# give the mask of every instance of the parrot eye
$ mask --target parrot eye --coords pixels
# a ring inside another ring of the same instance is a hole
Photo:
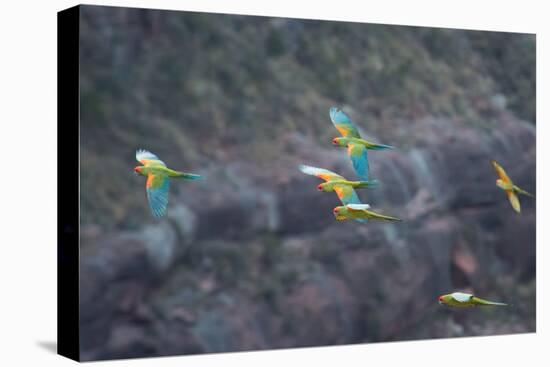
[[[333,211],[334,213],[338,213],[339,209],[338,208],[334,208]]]
[[[319,191],[322,191],[322,185],[318,185],[317,188]]]
[[[337,139],[336,138],[332,140],[332,143],[335,145],[339,144],[338,143]]]
[[[439,302],[442,302],[443,300],[443,296],[440,296],[438,299]]]

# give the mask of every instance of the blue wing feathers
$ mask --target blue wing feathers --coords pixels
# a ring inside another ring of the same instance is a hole
[[[349,199],[347,199],[343,197],[341,200],[344,205],[353,204],[361,204],[361,202],[355,190],[351,190],[351,195]]]
[[[352,155],[354,154],[349,154],[353,166],[359,178],[364,181],[369,181],[369,167],[367,153],[367,149],[361,146],[361,154],[357,156]]]
[[[331,119],[334,123],[343,124],[352,124],[350,118],[341,110],[335,107],[331,107],[333,108],[330,108],[330,115]]]
[[[147,188],[147,195],[149,203],[152,213],[154,217],[159,218],[165,215],[168,202],[169,182],[170,180],[166,177],[162,185],[158,188]]]

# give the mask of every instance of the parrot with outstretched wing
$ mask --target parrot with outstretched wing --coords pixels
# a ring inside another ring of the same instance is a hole
[[[521,208],[519,200],[517,194],[522,194],[527,196],[534,197],[532,194],[522,189],[513,183],[503,168],[497,162],[493,160],[491,162],[499,178],[496,181],[496,186],[497,186],[506,192],[508,198],[513,208],[517,213],[521,213]]]
[[[471,294],[459,292],[454,292],[454,293],[443,295],[438,298],[439,304],[445,305],[453,307],[463,307],[486,306],[506,306],[509,304],[499,302],[495,302],[486,300],[476,297]]]
[[[342,206],[338,206],[333,209],[333,213],[337,221],[341,221],[350,219],[354,219],[356,220],[360,219],[365,222],[370,219],[378,220],[391,221],[402,221],[398,218],[380,214],[370,210],[370,204],[360,204],[352,203]]]
[[[359,204],[360,201],[354,189],[355,188],[368,188],[376,187],[379,183],[376,181],[348,181],[342,176],[331,171],[325,169],[304,165],[300,165],[299,168],[303,173],[315,176],[325,181],[327,181],[316,186],[319,191],[330,192],[335,192],[340,200],[345,205],[351,203]]]
[[[349,204],[360,204],[361,202],[354,188],[368,188],[377,187],[378,181],[374,180],[370,181],[348,181],[342,176],[331,171],[325,169],[304,165],[300,165],[299,168],[303,173],[315,176],[325,181],[327,181],[316,186],[319,191],[330,192],[334,191],[340,200],[344,205]],[[355,221],[364,222],[365,220],[359,218]]]
[[[342,147],[347,147],[349,156],[352,162],[352,164],[358,176],[363,180],[368,181],[369,179],[369,166],[367,154],[367,150],[378,150],[391,149],[394,147],[387,145],[374,143],[361,138],[357,128],[348,115],[338,108],[336,107],[330,107],[330,117],[333,124],[343,137],[333,138],[333,144]]]
[[[181,178],[189,180],[194,180],[202,177],[199,175],[177,171],[167,168],[166,164],[162,161],[154,154],[146,150],[140,149],[136,151],[136,159],[143,165],[134,167],[134,172],[147,177],[146,186],[147,197],[153,216],[159,218],[165,214],[168,202],[168,195],[170,182],[170,178]]]

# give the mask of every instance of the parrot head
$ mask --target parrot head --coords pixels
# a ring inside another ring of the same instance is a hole
[[[497,179],[496,182],[496,186],[497,186],[502,189],[506,189],[504,181],[500,179]]]
[[[346,207],[342,206],[338,206],[333,209],[333,213],[336,219],[336,220],[341,221],[347,219],[346,212],[347,214],[347,210]]]
[[[333,145],[343,147],[347,146],[347,139],[342,137],[337,137],[333,139],[332,142]]]
[[[452,300],[452,295],[448,294],[446,295],[442,295],[438,297],[438,301],[440,305],[441,304],[444,305],[444,304],[448,304],[451,298]]]
[[[326,182],[318,185],[317,188],[319,191],[330,192],[334,191],[332,183]]]

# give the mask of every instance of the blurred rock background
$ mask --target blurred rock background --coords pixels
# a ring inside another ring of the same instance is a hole
[[[535,201],[523,197],[521,215],[516,215],[496,183],[490,160],[499,160],[518,185],[535,193],[535,35],[258,17],[84,6],[81,15],[81,345],[83,359],[137,357],[528,332],[535,332]],[[369,139],[396,146],[396,150],[370,153],[371,175],[382,182],[380,189],[359,191],[360,197],[381,212],[404,218],[403,223],[336,223],[330,211],[339,203],[335,195],[317,192],[318,179],[298,172],[298,163],[328,168],[351,178],[355,177],[345,151],[330,145],[335,133],[327,112],[333,104],[345,109]],[[150,214],[145,194],[145,179],[133,175],[136,148],[150,149],[173,168],[205,175],[206,181],[172,183],[167,217],[156,221]],[[456,290],[470,291],[489,299],[513,303],[511,308],[461,310],[447,309],[437,304],[438,295]]]

